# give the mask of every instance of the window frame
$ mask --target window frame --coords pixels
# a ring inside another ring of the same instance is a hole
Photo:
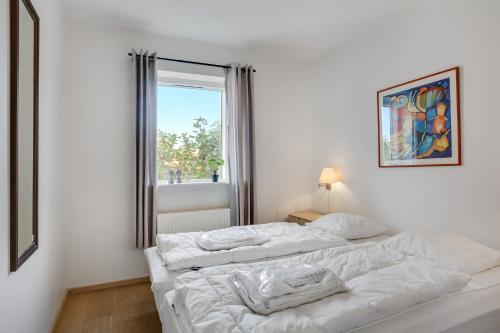
[[[203,179],[184,180],[180,183],[169,184],[168,181],[158,179],[157,174],[157,186],[161,187],[166,186],[177,186],[185,184],[193,185],[202,184],[204,185],[213,183],[227,184],[229,181],[227,140],[227,129],[225,80],[223,76],[196,74],[182,72],[162,70],[158,70],[158,78],[157,87],[163,86],[172,87],[177,87],[187,89],[201,89],[221,92],[221,156],[224,160],[224,164],[220,171],[218,182],[213,182],[211,178]],[[156,111],[158,116],[158,108]]]

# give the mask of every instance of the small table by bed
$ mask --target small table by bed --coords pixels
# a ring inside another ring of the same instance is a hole
[[[322,216],[323,216],[323,214],[312,211],[307,211],[303,212],[298,212],[289,214],[288,218],[288,222],[294,222],[303,225],[306,223],[308,223],[316,220]]]

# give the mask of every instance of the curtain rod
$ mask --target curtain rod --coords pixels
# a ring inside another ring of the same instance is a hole
[[[214,67],[220,68],[229,69],[232,67],[228,65],[223,65],[208,63],[192,61],[186,60],[169,58],[161,57],[157,57],[157,59],[167,61],[177,62],[189,64],[200,65]],[[132,56],[132,53],[128,53],[129,56]],[[252,72],[256,72],[255,68]]]

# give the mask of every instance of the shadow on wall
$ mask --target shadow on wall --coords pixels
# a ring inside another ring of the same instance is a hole
[[[319,212],[324,214],[328,213],[328,200],[330,200],[330,213],[335,212],[342,211],[355,212],[353,210],[360,206],[360,202],[357,196],[350,189],[343,181],[338,181],[332,185],[332,189],[330,195],[329,195],[328,191],[323,188],[319,188],[314,191],[313,196],[313,200],[314,204],[313,209]]]
[[[285,221],[288,215],[291,213],[310,210],[311,208],[311,193],[306,193],[308,194],[303,194],[295,197],[280,204],[277,208],[275,212],[275,221]],[[257,223],[261,223],[259,220]]]
[[[338,203],[336,206],[334,202],[334,207],[338,208],[345,207],[358,207],[360,206],[360,202],[358,198],[343,182],[340,181],[335,184],[335,188],[336,190],[334,194],[335,198]]]

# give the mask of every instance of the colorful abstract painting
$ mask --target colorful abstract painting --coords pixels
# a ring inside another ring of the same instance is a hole
[[[378,92],[379,146],[379,166],[383,167],[400,166],[432,166],[457,165],[461,164],[460,147],[459,104],[458,87],[458,68],[454,68],[382,90]]]

